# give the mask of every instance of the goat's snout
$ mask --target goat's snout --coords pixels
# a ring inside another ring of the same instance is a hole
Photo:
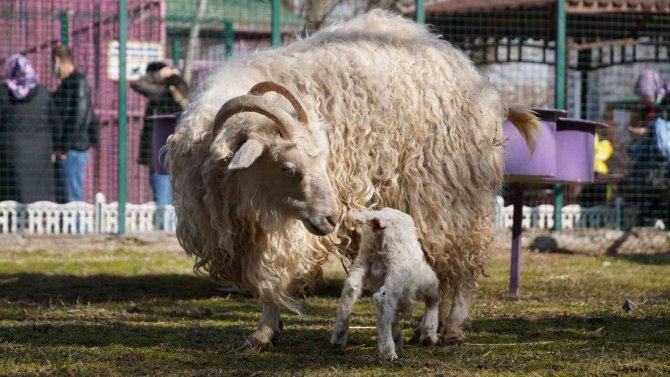
[[[332,214],[328,216],[327,215],[326,219],[329,224],[334,227],[337,225],[339,217],[339,214]]]

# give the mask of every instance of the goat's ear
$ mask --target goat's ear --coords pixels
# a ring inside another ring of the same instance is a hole
[[[260,157],[264,149],[264,144],[256,139],[251,138],[246,140],[239,149],[234,155],[227,168],[229,170],[238,170],[242,169],[247,168],[255,161]]]

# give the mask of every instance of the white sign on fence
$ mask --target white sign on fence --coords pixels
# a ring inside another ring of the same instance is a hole
[[[139,78],[144,74],[147,64],[153,61],[162,61],[164,58],[163,46],[159,43],[153,42],[148,42],[128,41],[126,49],[126,64],[127,80],[131,81]],[[108,45],[108,54],[107,74],[109,80],[118,81],[119,77],[119,42],[113,39]]]

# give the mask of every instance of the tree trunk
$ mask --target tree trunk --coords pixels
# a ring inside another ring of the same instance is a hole
[[[184,64],[183,78],[190,86],[192,83],[192,68],[196,50],[198,41],[201,20],[204,16],[205,11],[207,7],[207,0],[197,0],[195,19],[191,26],[189,36],[187,52]]]

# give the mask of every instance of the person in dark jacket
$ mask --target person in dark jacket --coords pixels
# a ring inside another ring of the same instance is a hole
[[[168,175],[157,174],[153,169],[153,148],[152,144],[153,130],[153,124],[147,117],[158,115],[181,113],[187,105],[188,87],[186,83],[181,77],[178,69],[168,66],[162,62],[153,62],[148,64],[145,75],[130,83],[132,89],[147,98],[148,102],[145,113],[144,125],[141,131],[138,164],[149,166],[150,180],[154,202],[162,205],[171,203],[171,189]]]
[[[53,97],[63,125],[63,130],[59,146],[60,150],[58,155],[59,163],[64,176],[64,181],[65,195],[59,195],[58,201],[84,201],[84,187],[86,166],[90,157],[90,147],[97,147],[97,131],[95,123],[91,98],[91,90],[88,82],[82,73],[76,70],[72,54],[66,46],[60,46],[53,49],[52,56],[52,61],[54,65],[54,72],[62,81],[54,93]]]
[[[627,151],[631,160],[628,170],[622,182],[624,196],[626,203],[636,205],[640,212],[639,220],[637,225],[646,226],[655,226],[657,221],[662,219],[667,229],[670,222],[670,166],[667,156],[659,149],[658,138],[664,136],[658,134],[657,124],[657,120],[670,121],[670,83],[666,82],[658,71],[653,69],[648,69],[641,72],[635,81],[634,93],[641,99],[641,105],[639,109],[639,123],[631,125],[628,130],[633,140]]]
[[[29,203],[45,200],[54,201],[54,191],[52,155],[54,151],[54,140],[58,140],[61,132],[55,106],[46,88],[40,84],[37,76],[30,62],[24,55],[15,54],[8,59],[6,65],[6,81],[0,85],[0,200],[13,200],[24,203]]]

